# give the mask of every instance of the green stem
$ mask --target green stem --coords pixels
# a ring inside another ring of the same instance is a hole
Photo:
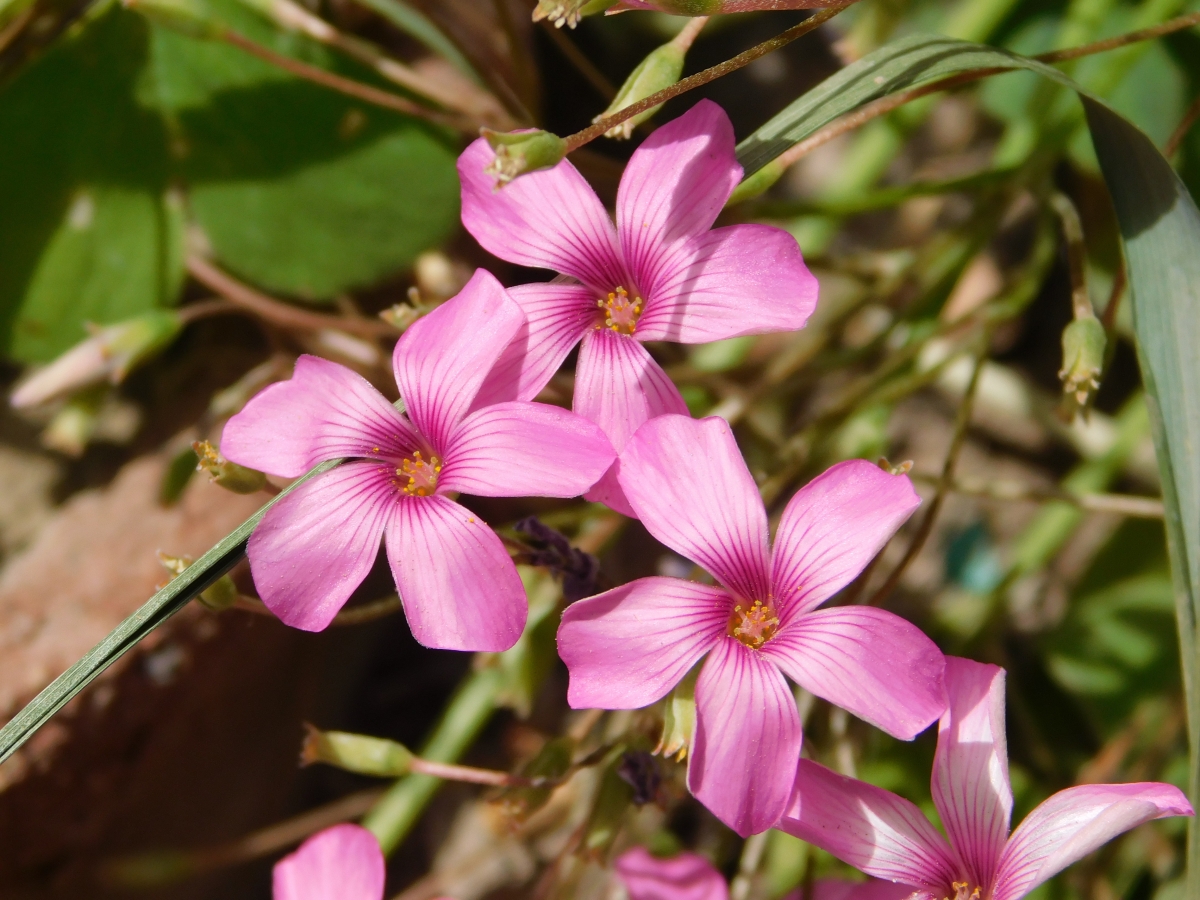
[[[476,739],[495,709],[503,680],[502,674],[497,668],[489,667],[472,671],[459,687],[429,738],[420,750],[421,758],[435,762],[452,763],[457,761]],[[400,778],[363,819],[362,825],[375,834],[385,854],[393,852],[410,832],[442,783],[442,778],[415,774]]]

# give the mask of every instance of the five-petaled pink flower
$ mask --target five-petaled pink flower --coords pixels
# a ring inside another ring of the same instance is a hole
[[[298,850],[278,861],[273,870],[273,900],[382,900],[385,886],[385,860],[378,841],[370,831],[354,824],[342,824],[327,829],[311,837]]]
[[[817,302],[817,282],[805,266],[795,239],[783,230],[755,223],[712,229],[712,225],[743,173],[735,157],[733,130],[725,113],[712,101],[702,101],[685,114],[655,131],[633,154],[619,186],[615,227],[598,197],[569,161],[521,176],[498,191],[484,170],[495,154],[482,138],[469,146],[459,159],[463,224],[488,252],[513,263],[552,270],[570,278],[510,289],[528,316],[528,330],[510,348],[490,389],[498,399],[531,399],[543,388],[576,343],[582,342],[575,375],[574,410],[602,427],[619,453],[643,421],[665,413],[688,413],[678,390],[641,343],[645,341],[700,342],[802,328]],[[614,469],[588,496],[630,514],[620,495]]]
[[[692,853],[683,853],[667,858],[654,857],[643,847],[635,847],[617,858],[614,867],[631,900],[728,900],[730,892],[724,878],[705,857]],[[873,879],[865,882],[853,882],[835,879],[818,879],[807,893],[798,889],[787,896],[787,900],[906,900],[910,890],[891,883]]]
[[[868,874],[909,886],[913,900],[1018,900],[1070,864],[1133,827],[1160,817],[1194,814],[1191,805],[1177,788],[1162,783],[1094,784],[1067,788],[1042,803],[1009,835],[1013,799],[1009,778],[1004,719],[1004,671],[998,667],[950,657],[945,668],[949,706],[941,720],[932,776],[933,801],[949,837],[948,843],[914,804],[880,788],[835,773],[809,760],[800,760],[792,804],[778,827],[828,852]]]
[[[848,710],[897,737],[910,740],[945,710],[942,653],[916,627],[890,612],[862,606],[815,609],[855,578],[920,502],[908,480],[860,460],[838,464],[800,490],[786,507],[771,551],[765,507],[726,422],[718,418],[698,420],[672,414],[647,421],[631,440],[620,458],[620,485],[638,517],[656,539],[707,570],[720,586],[662,577],[644,578],[571,605],[563,615],[558,649],[570,672],[568,700],[574,708],[634,709],[661,699],[707,654],[695,687],[696,717],[688,774],[689,789],[724,822],[744,836],[771,828],[787,806],[801,744],[801,722],[785,674],[814,694]]]
[[[325,460],[345,458],[349,461],[303,484],[272,507],[251,536],[248,551],[254,581],[265,604],[287,624],[313,631],[325,628],[372,568],[382,539],[413,635],[425,646],[459,650],[504,650],[519,638],[527,615],[525,593],[514,565],[496,534],[477,516],[450,498],[456,492],[493,497],[573,497],[585,491],[609,468],[615,453],[602,431],[586,419],[557,407],[527,402],[483,403],[477,396],[490,370],[525,323],[525,316],[492,276],[480,269],[459,295],[413,325],[396,344],[393,360],[396,380],[408,413],[404,416],[361,376],[334,363],[305,355],[298,360],[293,378],[266,388],[226,425],[220,449],[229,460],[281,476],[297,477]]]

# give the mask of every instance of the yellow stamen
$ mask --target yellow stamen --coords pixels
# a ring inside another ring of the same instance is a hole
[[[730,620],[728,633],[752,649],[759,649],[774,636],[780,622],[770,604],[765,604],[760,600],[756,600],[748,609],[741,605],[736,605]]]
[[[635,297],[631,300],[628,291],[623,287],[619,286],[607,295],[607,299],[597,299],[597,307],[604,311],[604,323],[596,328],[606,327],[620,334],[632,335],[636,330],[637,322],[643,309],[643,300],[639,297]]]
[[[407,478],[407,484],[396,483],[408,494],[414,496],[426,496],[434,493],[439,475],[442,469],[441,460],[436,456],[432,456],[428,462],[423,459],[421,451],[415,451],[411,458],[404,459],[396,470],[397,475],[402,479]]]

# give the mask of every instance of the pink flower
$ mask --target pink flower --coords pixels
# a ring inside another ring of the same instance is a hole
[[[705,857],[691,853],[682,853],[670,858],[656,858],[643,848],[638,847],[625,852],[614,862],[617,875],[626,887],[630,900],[728,900],[729,890],[724,878]],[[788,895],[788,900],[905,900],[911,892],[894,884],[873,879],[860,883],[831,879],[822,879],[815,882],[807,897],[800,889]]]
[[[479,270],[459,295],[413,325],[396,344],[393,361],[397,384],[409,411],[404,416],[363,378],[342,366],[307,355],[299,359],[292,379],[268,387],[226,424],[221,449],[230,460],[284,477],[297,477],[325,460],[346,458],[350,461],[307,482],[274,505],[251,536],[248,551],[254,581],[265,604],[288,625],[314,632],[325,628],[372,568],[382,538],[412,633],[425,646],[461,650],[504,650],[519,638],[527,615],[525,594],[514,565],[496,534],[477,516],[450,498],[456,492],[495,497],[533,496],[572,497],[588,489],[610,465],[615,454],[599,427],[565,410],[531,402],[480,403],[477,397],[490,369],[526,321],[523,313],[489,273]]]
[[[655,857],[642,847],[636,847],[622,854],[615,862],[616,873],[626,888],[631,900],[728,900],[728,888],[723,877],[705,857],[692,853],[682,853],[670,858]]]
[[[720,583],[716,587],[675,578],[647,577],[576,603],[565,611],[559,633],[559,651],[570,672],[568,701],[575,708],[633,709],[661,700],[703,657],[708,656],[695,687],[696,717],[688,774],[690,791],[723,821],[744,836],[770,828],[786,809],[801,745],[801,723],[786,677],[900,738],[912,739],[945,709],[942,653],[915,626],[888,612],[860,605],[816,610],[858,574],[920,502],[906,477],[889,475],[863,460],[839,463],[797,493],[785,509],[771,550],[765,509],[728,426],[719,418],[696,420],[672,414],[645,423],[620,458],[620,484],[639,518],[656,539],[706,569]]]
[[[327,829],[306,840],[298,850],[278,862],[273,869],[273,900],[383,900],[385,879],[385,863],[383,854],[374,835],[362,827],[351,824],[342,824]]]
[[[817,302],[817,282],[805,266],[795,240],[783,230],[753,223],[712,229],[712,225],[743,173],[735,157],[733,131],[725,112],[707,99],[656,131],[633,153],[619,186],[615,228],[599,198],[569,161],[522,176],[498,191],[484,171],[495,155],[485,140],[474,141],[459,158],[463,224],[488,252],[513,263],[554,270],[569,278],[514,288],[511,292],[528,316],[528,328],[500,363],[491,396],[501,399],[533,399],[576,344],[582,341],[575,377],[574,410],[602,427],[619,453],[643,421],[661,414],[688,412],[678,390],[641,344],[645,341],[699,342],[802,328]],[[629,514],[612,472],[588,496]]]
[[[1173,786],[1157,783],[1079,786],[1063,790],[1042,803],[1009,835],[1013,799],[1009,779],[1004,720],[1004,671],[998,667],[947,657],[946,681],[950,704],[941,721],[932,777],[933,800],[950,840],[945,840],[912,803],[882,789],[834,773],[815,762],[800,760],[793,801],[778,827],[825,850],[870,875],[909,886],[914,900],[1018,900],[1067,866],[1131,828],[1159,817],[1194,814],[1185,796]]]

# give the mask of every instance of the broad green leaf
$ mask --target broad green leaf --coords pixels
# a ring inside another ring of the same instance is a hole
[[[235,48],[155,28],[142,96],[166,115],[178,174],[189,187],[190,211],[219,261],[240,276],[269,290],[321,302],[349,289],[366,286],[408,266],[419,253],[442,241],[458,223],[458,184],[454,164],[456,151],[445,134],[409,118],[365,104],[294,77]],[[213,3],[221,17],[253,40],[362,80],[374,80],[369,73],[337,59],[302,36],[281,33],[237,3]]]
[[[881,96],[972,69],[1031,70],[1078,92],[1083,103],[1096,154],[1115,206],[1127,256],[1136,336],[1162,479],[1185,689],[1188,695],[1192,798],[1200,797],[1200,662],[1197,658],[1197,623],[1200,609],[1200,342],[1196,340],[1200,303],[1200,212],[1182,182],[1149,138],[1135,126],[1052,67],[1000,50],[936,37],[916,35],[894,42],[850,65],[802,97],[740,144],[737,152],[748,174],[754,173],[792,145],[839,116]],[[1190,840],[1189,884],[1192,894],[1200,893],[1200,828],[1192,828]]]
[[[22,361],[47,361],[85,337],[84,322],[110,323],[174,301],[182,278],[179,207],[167,200],[167,163],[162,122],[135,103],[131,87],[146,55],[147,29],[141,20],[129,14],[110,14],[60,43],[15,80],[0,96],[0,120],[6,124],[0,147],[0,347]]]

